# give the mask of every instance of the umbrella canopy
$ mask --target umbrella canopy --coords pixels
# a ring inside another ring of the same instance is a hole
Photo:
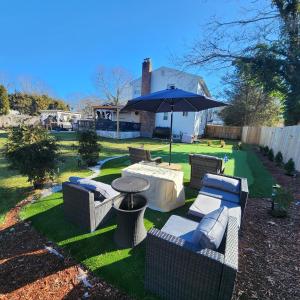
[[[132,109],[152,112],[156,113],[163,112],[171,112],[170,136],[169,159],[169,165],[171,162],[172,133],[173,121],[173,112],[193,112],[205,110],[211,108],[226,106],[227,104],[210,98],[205,96],[189,92],[176,88],[172,88],[141,96],[133,99],[129,101],[123,109]]]
[[[222,102],[217,101],[202,95],[197,94],[189,92],[176,88],[172,88],[141,96],[133,99],[128,102],[124,109],[131,109],[140,110],[158,113],[159,112],[178,112],[189,111],[187,112],[199,111],[227,105]]]

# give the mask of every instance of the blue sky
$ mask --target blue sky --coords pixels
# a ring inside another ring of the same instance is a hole
[[[108,67],[121,66],[127,69],[135,76],[140,76],[142,59],[151,56],[154,69],[163,65],[172,67],[171,54],[180,55],[184,54],[189,44],[199,36],[200,28],[209,21],[210,17],[214,15],[229,19],[241,15],[240,7],[245,6],[251,1],[228,0],[200,1],[186,0],[182,1],[160,0],[145,1],[131,0],[124,1],[118,0],[103,1],[97,0],[1,0],[0,23],[1,44],[0,49],[0,78],[14,80],[22,76],[28,77],[45,82],[58,97],[72,99],[72,95],[77,94],[87,95],[95,93],[92,77],[98,65],[104,65]],[[210,90],[215,95],[221,90],[220,79],[221,74],[217,72],[206,72],[200,69],[198,74],[204,77]]]

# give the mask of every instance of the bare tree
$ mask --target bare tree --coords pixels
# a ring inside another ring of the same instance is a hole
[[[104,66],[99,66],[96,72],[95,78],[95,82],[96,88],[100,90],[102,96],[108,101],[115,105],[119,105],[122,101],[122,95],[125,89],[132,80],[132,75],[128,71],[121,67],[108,68]]]
[[[0,72],[0,84],[4,86],[7,90],[9,90],[13,89],[14,85],[14,83],[8,75],[9,74],[3,73],[5,72]]]
[[[117,138],[119,137],[119,119],[120,107],[119,107],[123,100],[122,95],[132,80],[132,77],[130,73],[122,67],[108,68],[104,66],[99,66],[96,73],[95,79],[96,87],[100,90],[101,94],[105,97],[105,99],[117,107]]]
[[[75,102],[77,102],[76,106],[76,110],[81,113],[81,115],[85,118],[93,118],[94,116],[94,111],[93,106],[99,105],[99,104],[104,101],[95,96],[84,96],[86,97],[82,97]]]
[[[28,94],[42,95],[43,94],[47,95],[54,96],[54,92],[53,91],[49,86],[48,84],[43,81],[39,79],[34,78],[30,76],[24,75],[17,77],[16,84],[18,89],[22,92]]]
[[[269,0],[266,7],[261,8],[260,1],[256,0],[249,2],[249,8],[243,10],[243,18],[234,20],[225,20],[221,18],[214,19],[205,27],[205,31],[200,39],[195,42],[181,61],[182,65],[186,67],[197,66],[215,70],[222,68],[227,68],[233,66],[237,63],[242,63],[247,66],[252,73],[254,79],[262,83],[266,92],[272,93],[276,92],[281,94],[284,102],[284,114],[286,125],[292,125],[297,124],[300,120],[300,17],[300,0]]]

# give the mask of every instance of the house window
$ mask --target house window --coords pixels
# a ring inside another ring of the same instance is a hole
[[[163,116],[163,120],[168,120],[168,112],[164,112]]]
[[[175,84],[168,84],[167,87],[167,89],[175,89]]]
[[[181,114],[185,117],[187,117],[188,116],[188,112],[184,112]]]

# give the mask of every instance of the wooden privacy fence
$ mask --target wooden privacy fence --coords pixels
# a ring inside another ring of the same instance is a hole
[[[300,126],[298,125],[296,126],[289,126],[280,128],[278,127],[243,127],[242,134],[242,140],[244,143],[260,145],[261,146],[267,146],[273,150],[275,155],[280,151],[283,156],[284,162],[287,162],[290,158],[294,159],[296,170],[300,172]]]
[[[235,139],[240,140],[242,135],[242,127],[234,126],[211,125],[207,125],[206,128],[206,136],[210,138],[214,138],[231,139]]]

